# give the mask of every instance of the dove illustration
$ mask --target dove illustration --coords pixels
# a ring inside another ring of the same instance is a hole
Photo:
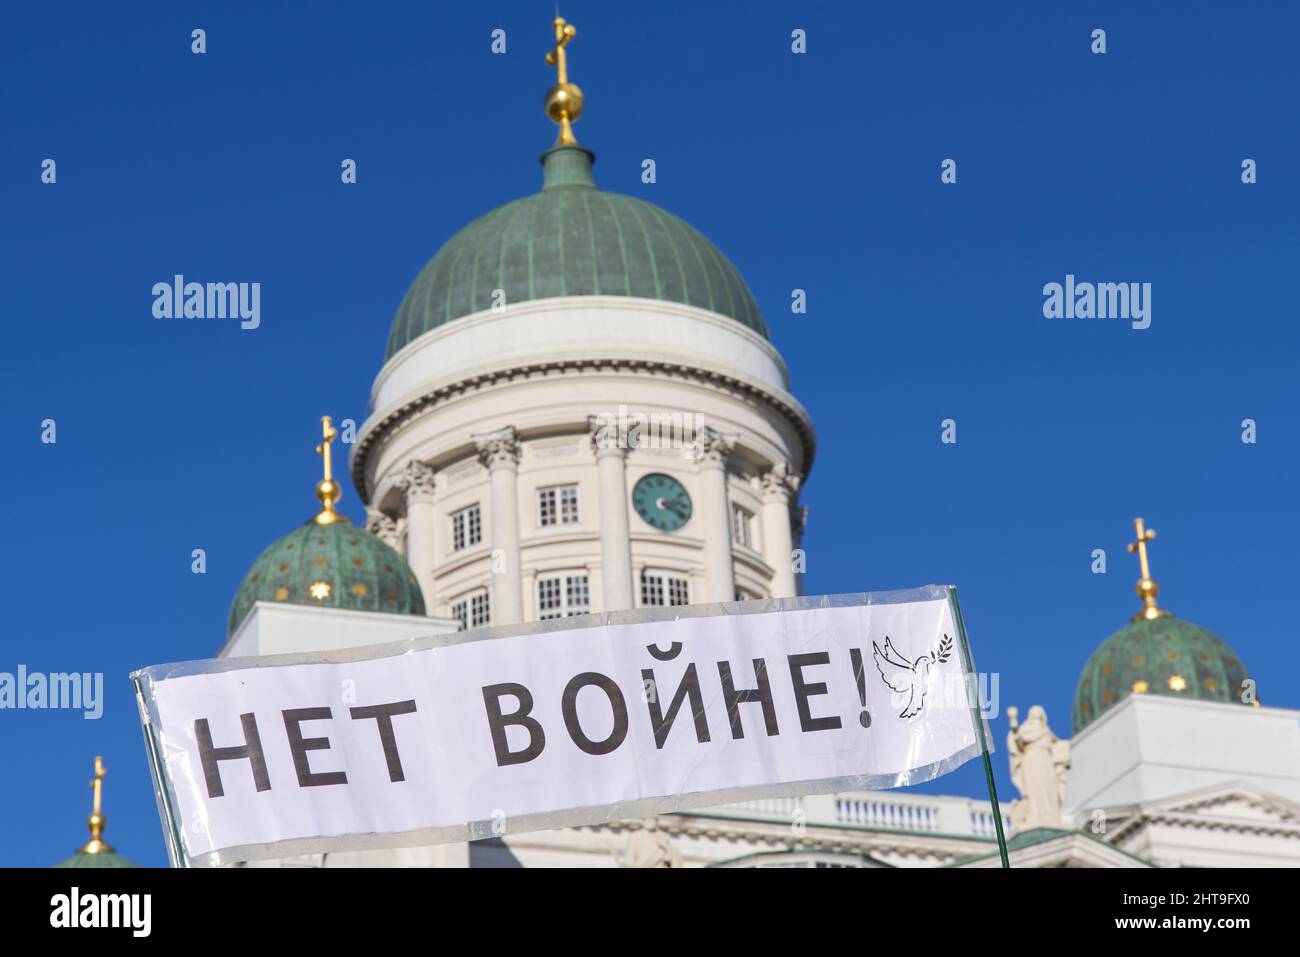
[[[913,717],[921,711],[928,686],[930,673],[933,665],[947,662],[951,653],[952,639],[946,635],[932,651],[919,655],[913,662],[901,655],[893,645],[890,638],[886,636],[883,651],[873,640],[873,656],[878,670],[886,686],[900,696],[907,696],[907,702],[899,716],[905,719]]]

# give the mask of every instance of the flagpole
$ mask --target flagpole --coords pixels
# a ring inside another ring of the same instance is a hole
[[[981,748],[988,792],[994,819],[1000,859],[1003,869],[1010,866],[1001,813],[984,725],[979,709],[978,680],[975,684],[976,692],[973,699],[968,695],[973,721]],[[956,587],[952,585],[949,589],[949,602],[961,645],[963,658],[963,667],[967,675],[975,675],[973,661],[958,600]]]
[[[168,850],[169,862],[172,867],[188,867],[173,809],[170,802],[168,780],[158,747],[140,679],[134,677],[133,682],[140,711],[141,725],[146,745],[146,749]]]

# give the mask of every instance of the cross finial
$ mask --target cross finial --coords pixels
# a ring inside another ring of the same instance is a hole
[[[323,442],[316,446],[316,452],[323,456],[323,478],[317,485],[316,494],[322,505],[322,510],[313,520],[318,524],[329,524],[347,520],[335,511],[335,504],[341,496],[341,489],[332,476],[331,442],[339,435],[333,427],[330,416],[323,416],[321,420]]]
[[[1133,620],[1169,617],[1170,613],[1159,608],[1156,601],[1159,590],[1157,583],[1151,578],[1147,550],[1147,543],[1152,541],[1157,537],[1155,531],[1145,527],[1144,520],[1140,517],[1135,519],[1136,541],[1127,546],[1129,552],[1138,554],[1140,563],[1141,577],[1137,584],[1137,592],[1143,601],[1143,608],[1134,616]]]
[[[90,783],[93,792],[92,813],[88,819],[88,825],[91,835],[91,840],[79,850],[83,853],[92,854],[112,852],[113,849],[101,839],[106,823],[106,818],[102,812],[102,794],[103,780],[107,772],[101,756],[95,756],[94,776]]]
[[[546,63],[557,67],[557,81],[547,93],[545,104],[547,113],[551,120],[561,126],[556,145],[573,145],[577,142],[572,133],[572,123],[577,121],[582,111],[583,95],[580,89],[568,81],[566,46],[576,33],[576,29],[557,14],[553,22],[555,37],[555,47],[546,54]]]

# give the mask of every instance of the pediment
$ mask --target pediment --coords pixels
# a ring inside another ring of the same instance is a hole
[[[1174,796],[1147,804],[1144,809],[1148,812],[1160,812],[1193,815],[1211,820],[1250,822],[1265,824],[1300,826],[1300,804],[1245,783],[1229,783]]]

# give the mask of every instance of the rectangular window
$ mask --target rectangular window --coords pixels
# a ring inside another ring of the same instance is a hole
[[[564,486],[538,490],[538,505],[539,525],[543,527],[574,524],[579,521],[578,506],[578,493],[577,486]]]
[[[473,627],[479,627],[490,624],[490,600],[487,591],[482,591],[455,602],[451,607],[452,617],[460,622],[461,630]]]
[[[455,552],[481,543],[482,537],[481,513],[478,504],[476,504],[460,510],[452,514],[452,547]]]
[[[470,615],[471,627],[478,627],[490,624],[490,602],[488,593],[485,591],[470,597]]]
[[[667,579],[668,589],[669,605],[676,606],[683,606],[689,604],[689,591],[687,578],[669,577]]]
[[[654,572],[643,572],[641,578],[641,606],[673,606],[689,604],[689,582],[686,578]]]
[[[581,573],[576,573],[539,578],[537,582],[537,620],[548,620],[590,613],[590,605],[588,575]]]
[[[567,615],[582,615],[590,612],[590,602],[588,578],[586,574],[566,576],[566,598],[567,604],[566,611]]]
[[[752,546],[752,513],[740,506],[733,506],[732,515],[732,526],[733,540],[735,544],[747,547]]]

